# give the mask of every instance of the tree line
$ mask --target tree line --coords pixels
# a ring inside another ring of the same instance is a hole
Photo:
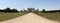
[[[34,8],[27,8],[27,10],[24,9],[19,12],[28,12],[26,13],[31,12],[37,12],[35,13],[39,12],[39,10]]]
[[[44,9],[40,12],[51,13],[60,12],[60,10],[53,10],[47,11]]]
[[[39,9],[31,8],[27,8],[27,10],[24,9],[20,11],[23,12],[34,12],[39,13],[40,12],[47,13],[51,13],[60,12],[60,10],[53,10],[47,11],[44,9],[43,8],[41,12]]]
[[[16,9],[10,9],[8,6],[7,8],[2,10],[1,8],[0,11],[1,12],[11,12],[9,13],[13,12],[12,13],[20,12]]]
[[[47,11],[44,9],[43,8],[41,12],[39,9],[31,8],[27,8],[27,10],[24,9],[19,11],[16,9],[10,9],[8,6],[7,8],[2,10],[0,8],[0,12],[11,12],[9,13],[13,12],[11,13],[15,12],[14,13],[18,12],[16,13],[21,12],[34,12],[39,13],[40,12],[51,13],[56,12],[60,12],[60,10],[55,10]]]

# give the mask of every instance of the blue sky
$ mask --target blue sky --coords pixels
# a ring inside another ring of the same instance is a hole
[[[7,7],[14,8],[18,10],[20,10],[30,8],[32,7],[40,10],[44,9],[49,10],[53,10],[57,9],[55,10],[60,9],[60,0],[0,0],[0,9],[3,9]]]

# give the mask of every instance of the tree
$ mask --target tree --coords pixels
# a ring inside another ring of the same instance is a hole
[[[18,10],[17,9],[13,9],[10,11],[14,12],[18,12]]]
[[[32,12],[36,11],[35,10],[35,8],[32,8]]]
[[[37,13],[39,13],[39,9],[38,9],[34,11],[36,12],[35,13],[39,14]]]
[[[8,6],[5,10],[4,8],[4,12],[10,12],[10,8]]]
[[[28,8],[29,13],[30,12],[34,12],[35,10],[35,8]]]
[[[27,12],[27,10],[23,9],[23,12]]]
[[[23,12],[23,10],[20,10],[20,12]]]
[[[32,8],[32,10],[35,10],[35,8]]]
[[[35,10],[38,12],[39,12],[39,9]]]
[[[18,10],[16,9],[10,9],[8,6],[5,10],[4,8],[4,12],[18,12]]]
[[[44,12],[45,12],[45,9],[41,10]]]
[[[33,10],[30,8],[28,8],[28,11],[31,12]]]
[[[10,8],[8,6],[6,10],[10,10]]]

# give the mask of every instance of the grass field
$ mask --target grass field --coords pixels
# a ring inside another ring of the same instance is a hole
[[[15,18],[23,15],[27,13],[6,13],[0,12],[0,22],[3,21]]]
[[[28,14],[26,13],[6,13],[0,12],[0,22],[3,21],[15,18],[21,16],[25,14]],[[60,21],[60,13],[40,13],[42,12],[36,14],[38,15],[48,19],[56,21]]]
[[[60,21],[60,13],[38,13],[37,15],[41,16],[54,21]]]

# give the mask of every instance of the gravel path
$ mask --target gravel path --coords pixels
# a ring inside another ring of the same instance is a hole
[[[16,18],[6,21],[0,22],[1,23],[57,23],[59,22],[49,20],[37,15],[32,13],[29,13],[20,17]]]

